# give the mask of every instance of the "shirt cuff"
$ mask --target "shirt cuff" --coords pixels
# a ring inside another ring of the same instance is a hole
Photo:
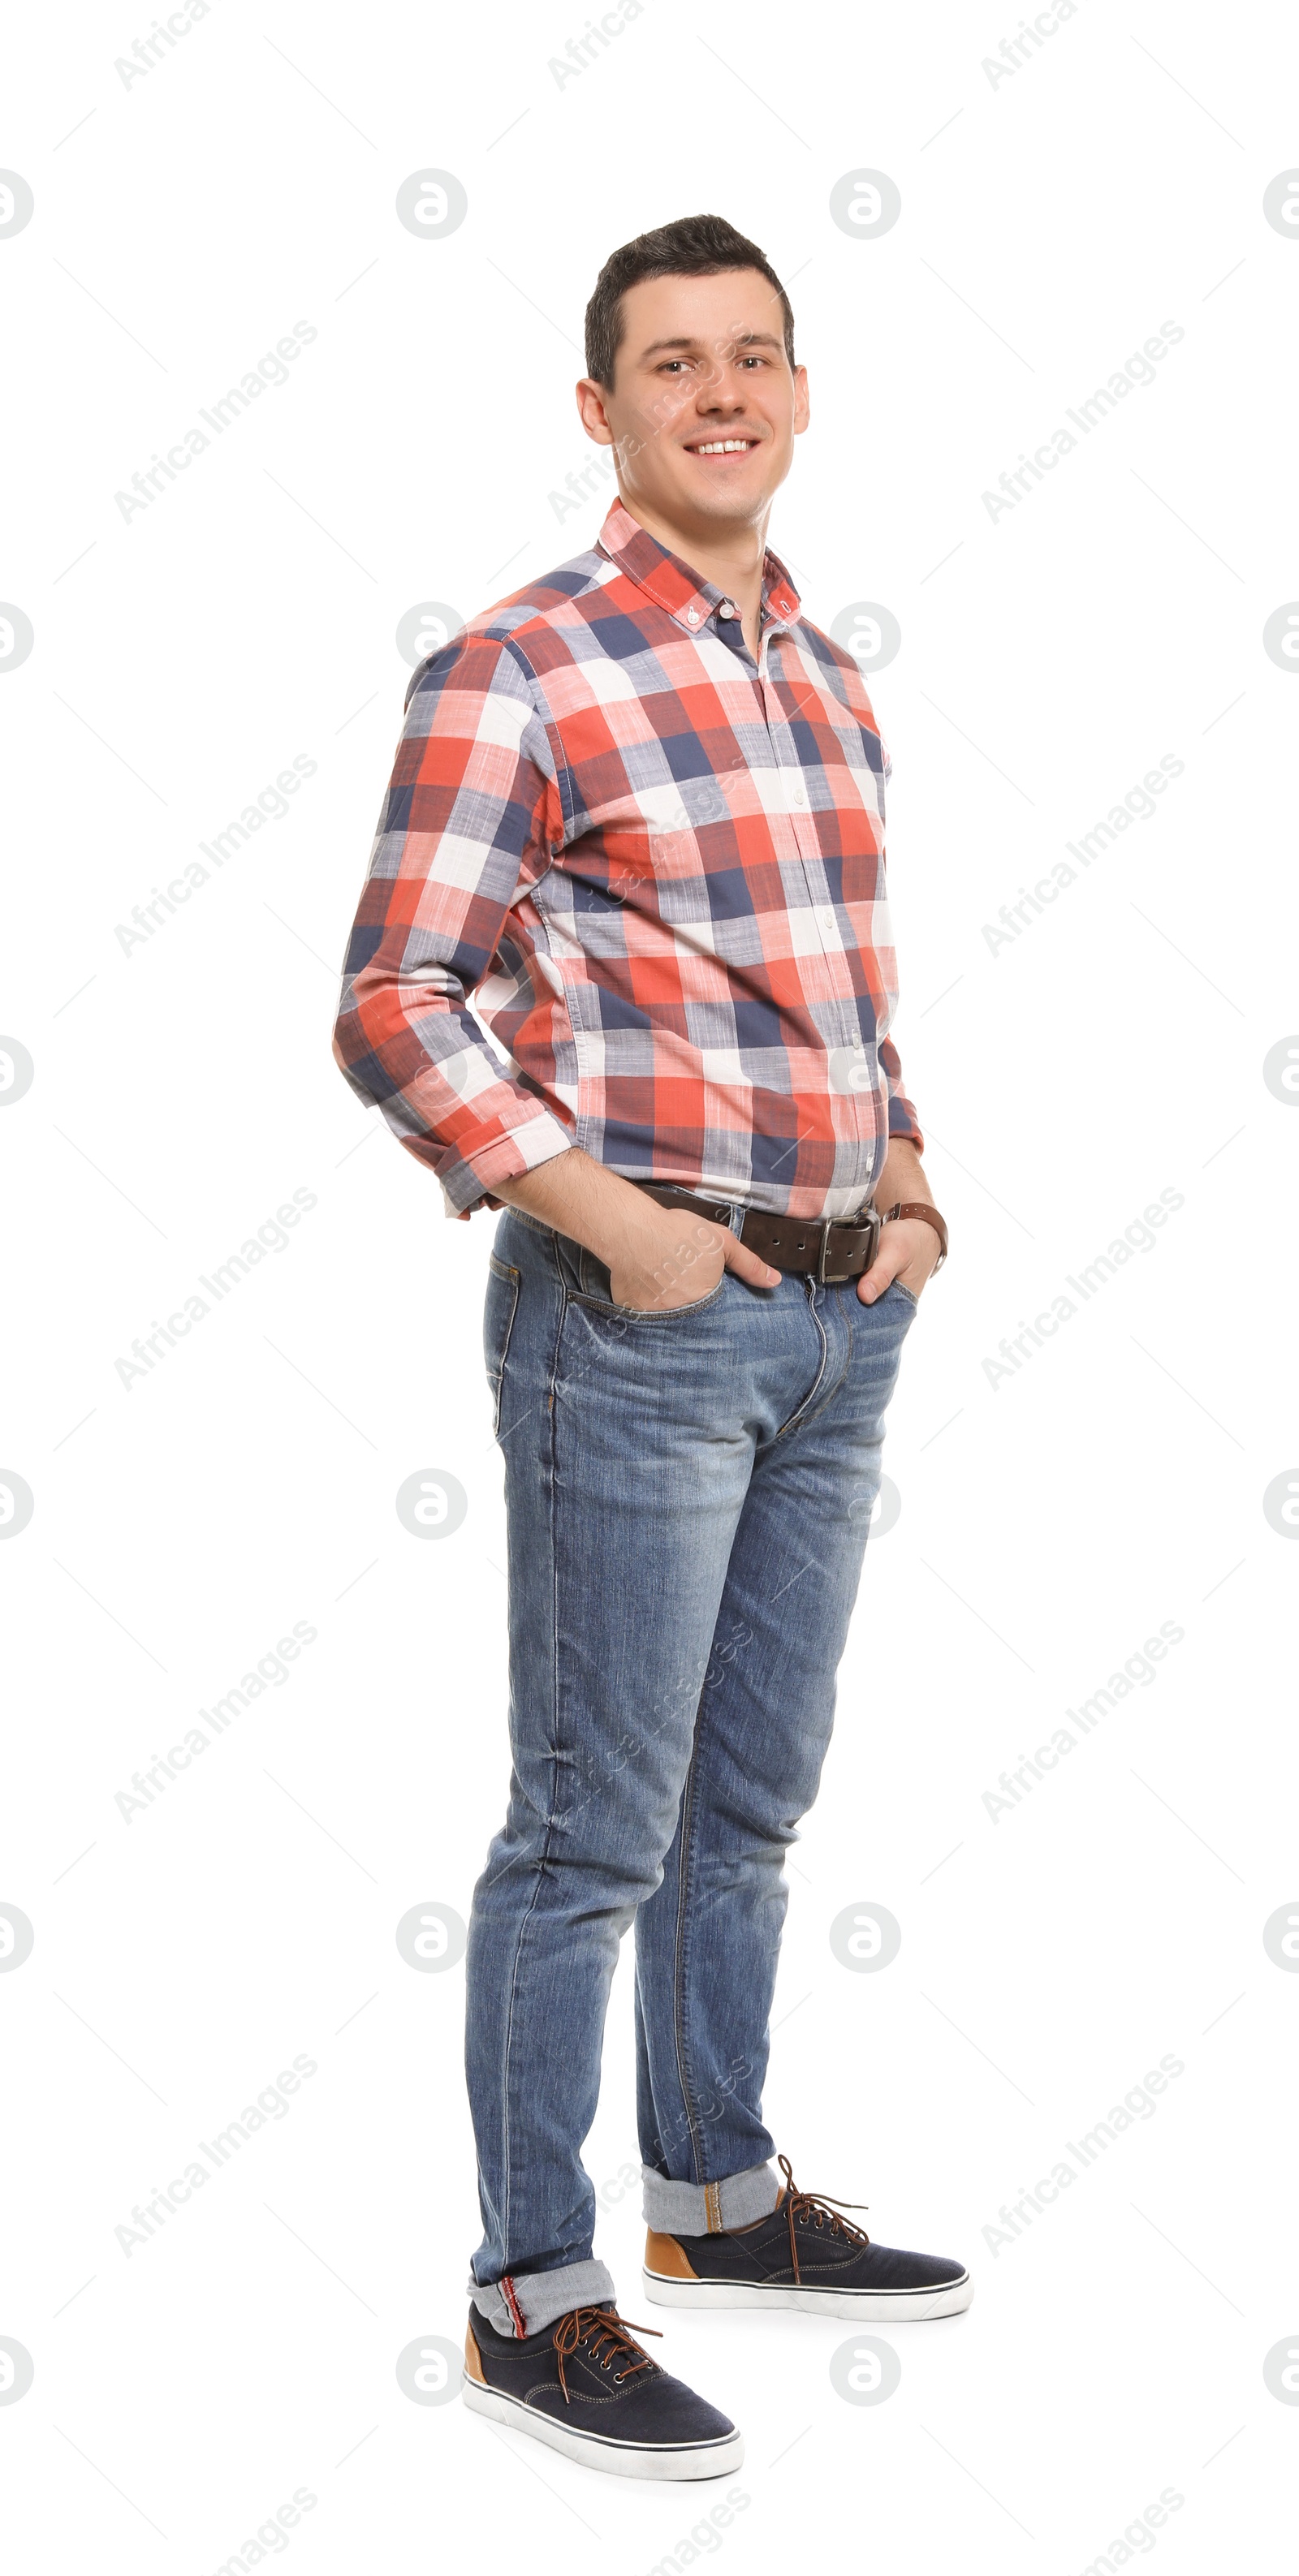
[[[495,1183],[517,1178],[574,1148],[574,1137],[548,1111],[540,1110],[535,1117],[501,1134],[439,1173],[449,1217],[466,1217],[491,1202],[491,1190]]]

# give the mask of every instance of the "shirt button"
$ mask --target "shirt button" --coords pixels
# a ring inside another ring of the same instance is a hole
[[[800,807],[806,804],[806,791],[801,779],[796,778],[790,782],[789,793],[791,803],[795,806]]]
[[[719,606],[718,614],[720,618],[729,620],[734,618],[738,612],[730,601],[723,601]]]
[[[700,618],[700,612],[697,607],[692,607],[687,612],[687,621],[693,625],[698,623]]]
[[[837,934],[837,920],[834,911],[829,908],[822,908],[818,914],[819,925],[824,932],[831,934]]]

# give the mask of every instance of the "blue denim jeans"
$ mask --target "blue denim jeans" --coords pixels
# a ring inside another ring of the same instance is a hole
[[[752,1290],[730,1274],[692,1306],[641,1313],[613,1303],[608,1272],[588,1251],[514,1210],[497,1229],[485,1306],[485,1354],[506,1470],[512,1767],[508,1813],[475,1892],[468,1942],[467,2068],[485,2232],[469,2288],[501,2332],[536,2331],[577,2303],[614,2295],[610,2274],[593,2256],[594,2192],[580,2155],[597,2107],[604,2015],[622,1934],[635,1922],[639,2132],[649,2224],[692,2234],[745,2223],[774,2207],[778,2187],[761,2106],[769,2020],[785,1906],[784,1853],[817,1790],[880,1471],[883,1422],[916,1301],[895,1283],[869,1308],[851,1283],[825,1286],[787,1274],[773,1290]]]

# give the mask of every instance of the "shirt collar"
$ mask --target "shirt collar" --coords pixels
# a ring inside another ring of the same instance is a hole
[[[698,634],[716,619],[717,610],[729,595],[714,584],[703,580],[682,560],[672,553],[632,516],[619,499],[612,504],[599,535],[598,545],[625,574],[690,634]],[[789,625],[799,616],[800,599],[786,568],[770,550],[764,557],[762,627]]]

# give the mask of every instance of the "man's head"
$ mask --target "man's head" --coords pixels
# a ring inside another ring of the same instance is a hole
[[[700,215],[663,226],[617,249],[602,270],[586,313],[587,376],[578,386],[579,409],[589,436],[617,452],[620,486],[632,506],[686,536],[704,537],[738,525],[761,525],[792,460],[792,442],[809,418],[805,372],[794,363],[794,317],[780,280],[763,253],[720,216]]]

